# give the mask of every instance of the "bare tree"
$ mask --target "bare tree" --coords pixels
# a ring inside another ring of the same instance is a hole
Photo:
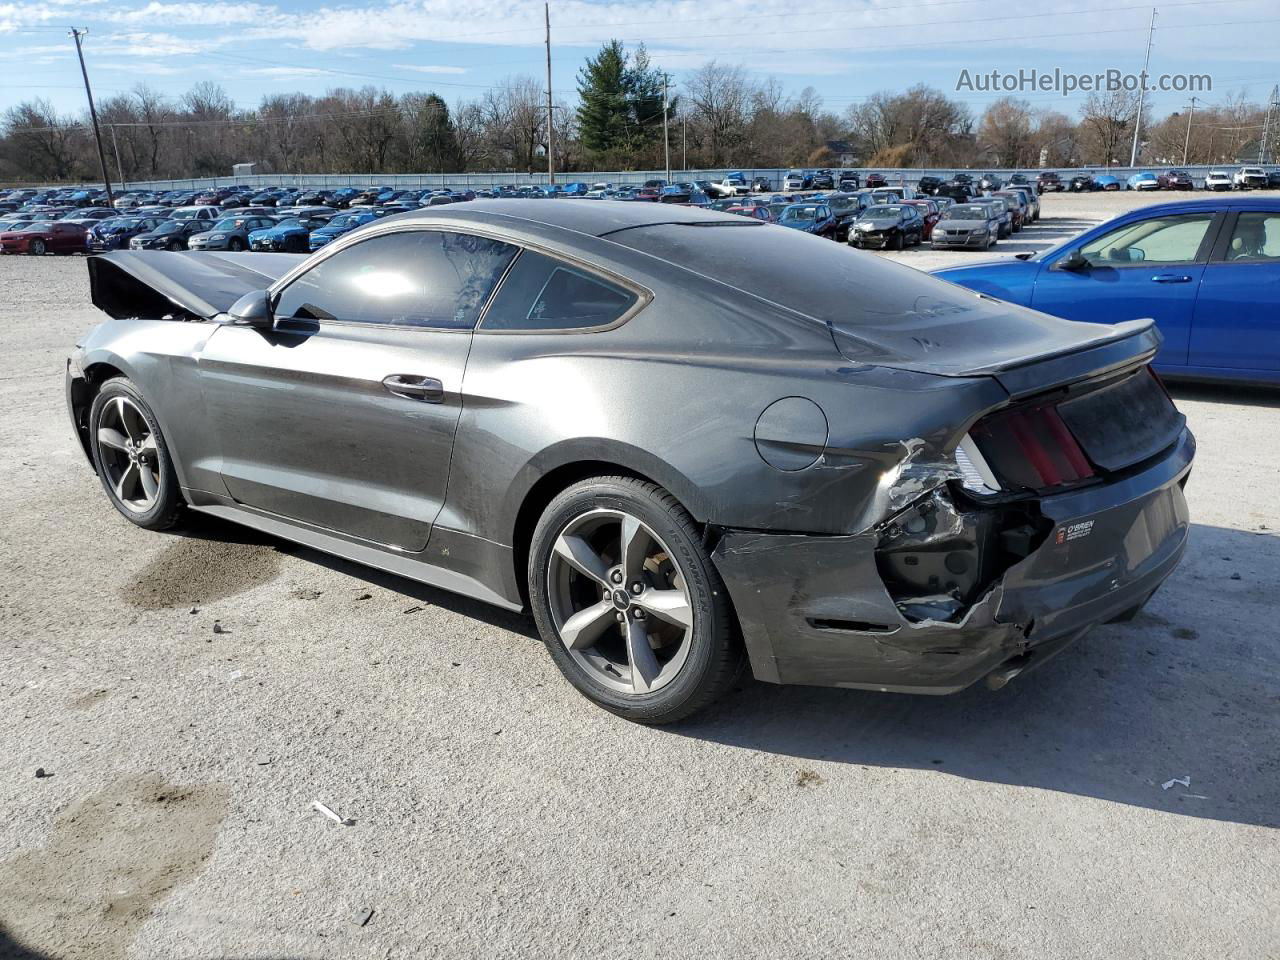
[[[1128,152],[1123,149],[1132,136],[1139,102],[1137,93],[1121,90],[1091,93],[1081,108],[1083,144],[1088,155],[1094,163],[1100,163],[1108,166],[1122,162],[1121,154]]]
[[[694,72],[686,82],[685,88],[690,107],[690,121],[702,144],[704,162],[713,167],[730,161],[736,148],[745,140],[743,135],[754,93],[741,66],[720,64],[712,60]]]
[[[11,108],[5,113],[3,121],[4,135],[18,169],[26,169],[34,176],[47,179],[64,180],[69,178],[75,168],[77,129],[74,123],[58,115],[52,104],[47,99],[37,99]]]
[[[997,165],[1008,167],[1025,166],[1032,162],[1033,144],[1033,119],[1030,105],[1027,101],[1009,97],[1004,97],[990,103],[983,115],[978,130],[978,143],[988,151]]]

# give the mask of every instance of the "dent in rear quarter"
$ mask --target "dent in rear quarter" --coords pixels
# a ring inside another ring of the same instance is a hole
[[[1089,629],[1141,606],[1175,569],[1185,548],[1190,525],[1183,490],[1194,457],[1195,441],[1178,415],[1174,440],[1101,481],[1033,495],[972,495],[954,460],[935,456],[904,457],[901,469],[886,476],[881,508],[850,536],[824,536],[735,529],[721,530],[713,555],[736,607],[755,675],[761,680],[935,694],[955,692],[988,675],[997,683],[1043,662]],[[1090,351],[1091,361],[1107,368],[1089,381],[1141,376],[1158,340],[1139,333],[1128,350],[1114,343]],[[1037,375],[1022,369],[1002,378],[1012,393],[1079,377],[1080,358],[1068,355],[1041,361]],[[1134,368],[1133,345],[1144,351]],[[1117,373],[1127,358],[1131,371]]]

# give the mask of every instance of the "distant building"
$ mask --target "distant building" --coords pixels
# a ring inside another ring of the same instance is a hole
[[[245,176],[253,176],[256,172],[256,163],[239,163],[233,165],[232,171],[232,175],[236,177]]]
[[[858,158],[850,142],[846,140],[829,140],[825,142],[826,149],[834,156],[835,162],[842,166],[852,166],[857,163]]]
[[[1243,165],[1256,165],[1260,163],[1277,163],[1274,139],[1272,143],[1272,148],[1262,153],[1260,139],[1254,139],[1241,146],[1236,153],[1234,162]]]

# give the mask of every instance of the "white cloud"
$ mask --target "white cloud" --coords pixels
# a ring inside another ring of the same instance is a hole
[[[193,3],[185,2],[169,3],[152,1],[143,6],[131,9],[115,10],[100,16],[101,20],[114,23],[177,26],[190,26],[250,24],[276,20],[284,16],[274,7],[251,2],[241,3]]]
[[[172,76],[185,71],[180,68],[154,62],[132,60],[127,62],[100,62],[94,65],[96,70],[154,76]]]
[[[436,65],[395,64],[394,68],[427,74],[442,74],[459,75],[468,73],[468,68],[456,66]]]
[[[284,66],[276,67],[252,68],[240,69],[242,74],[282,79],[297,79],[325,75],[327,71],[315,68]]]

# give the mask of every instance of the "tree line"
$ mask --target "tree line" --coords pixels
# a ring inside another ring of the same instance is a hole
[[[542,172],[550,133],[558,172],[662,169],[668,148],[673,169],[696,169],[848,165],[868,167],[1050,167],[1127,165],[1139,105],[1136,93],[1092,94],[1074,116],[1010,96],[994,101],[980,113],[926,84],[872,94],[841,112],[827,108],[812,87],[788,96],[776,80],[754,81],[742,66],[711,61],[690,73],[678,86],[654,66],[642,45],[630,50],[615,40],[590,57],[578,74],[576,102],[553,102],[549,131],[545,87],[532,76],[509,76],[476,98],[448,104],[437,92],[394,93],[372,86],[332,89],[320,96],[292,92],[267,95],[253,108],[239,108],[218,84],[205,80],[173,99],[144,84],[98,102],[98,113],[111,174],[129,181],[229,175],[233,163],[254,162],[265,173],[365,173]],[[47,100],[34,99],[10,108],[0,118],[0,181],[94,181],[100,174],[87,114],[60,114]],[[1246,149],[1257,151],[1267,108],[1239,97],[1156,118],[1143,103],[1141,164],[1232,163]],[[1267,159],[1273,158],[1280,120],[1274,118]]]

